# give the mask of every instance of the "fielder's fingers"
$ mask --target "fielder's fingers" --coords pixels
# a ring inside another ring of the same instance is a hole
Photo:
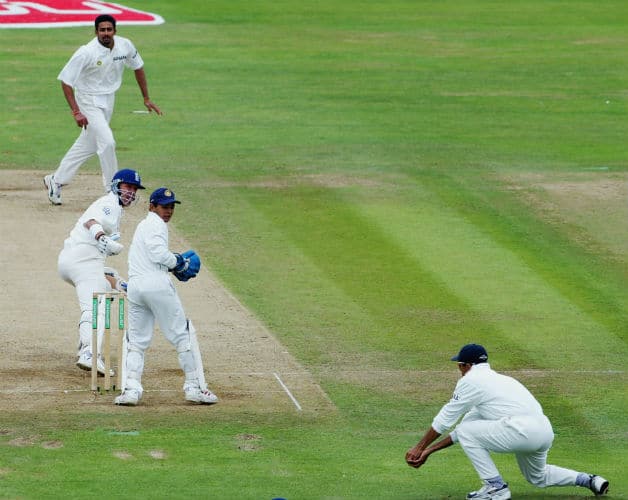
[[[155,114],[161,115],[162,113],[160,109],[155,104],[150,101],[146,101],[148,102],[145,102],[145,105],[149,111],[150,112],[154,111],[157,113]]]
[[[77,126],[81,127],[82,128],[86,128],[88,124],[88,121],[83,115],[82,118],[76,120]]]

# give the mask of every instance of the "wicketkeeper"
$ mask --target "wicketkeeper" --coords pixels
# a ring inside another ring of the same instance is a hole
[[[162,186],[151,194],[148,215],[137,226],[129,251],[128,261],[129,277],[127,289],[128,303],[128,336],[123,393],[114,400],[117,405],[136,406],[144,393],[141,381],[144,367],[144,355],[151,342],[156,321],[164,335],[176,349],[180,366],[185,375],[183,388],[186,401],[201,404],[213,404],[219,400],[206,386],[201,358],[195,331],[191,321],[187,319],[181,301],[168,273],[172,273],[179,281],[187,281],[197,275],[201,264],[198,255],[191,250],[182,254],[174,253],[169,250],[169,237],[167,224],[174,213],[175,205],[180,203],[171,190]]]
[[[406,463],[415,468],[422,467],[432,453],[458,443],[472,463],[483,483],[483,487],[466,495],[467,500],[511,500],[511,493],[491,458],[490,453],[511,453],[515,455],[520,469],[526,480],[537,487],[560,486],[579,486],[589,488],[596,496],[606,494],[610,483],[602,477],[547,464],[547,455],[554,438],[552,427],[541,406],[531,393],[519,382],[511,377],[500,374],[491,369],[485,348],[477,344],[467,344],[451,360],[457,362],[461,377],[456,386],[452,399],[444,405],[419,443],[406,453]],[[457,423],[459,417],[463,417],[459,424],[443,439],[431,446],[432,442]]]

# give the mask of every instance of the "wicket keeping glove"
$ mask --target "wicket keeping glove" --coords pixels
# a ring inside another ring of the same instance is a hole
[[[180,281],[185,282],[192,278],[196,277],[200,269],[201,263],[199,257],[194,250],[189,250],[181,254],[175,254],[177,261],[175,267],[171,270],[174,276]]]

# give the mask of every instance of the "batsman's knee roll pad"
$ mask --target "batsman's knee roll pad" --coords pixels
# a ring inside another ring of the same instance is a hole
[[[91,309],[87,310],[82,310],[81,315],[79,323],[79,328],[82,323],[89,323],[91,329],[92,319],[92,310]]]
[[[136,352],[142,354],[144,353],[144,350],[132,343],[128,343],[127,348],[128,352]]]
[[[144,351],[136,346],[130,344],[127,346],[126,361],[126,379],[134,379],[141,380],[141,376],[143,372],[144,366]]]
[[[189,340],[189,337],[186,336],[186,337],[178,341],[176,345],[176,349],[179,354],[190,351],[191,349],[191,344]]]
[[[127,347],[127,365],[132,364],[136,364],[139,366],[143,366],[144,358],[144,352],[145,351],[134,345],[130,344]]]

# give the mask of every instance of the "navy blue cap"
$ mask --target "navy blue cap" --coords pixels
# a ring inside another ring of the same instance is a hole
[[[182,202],[176,200],[174,192],[169,189],[165,187],[162,187],[157,189],[151,194],[150,199],[150,203],[154,205],[167,205],[175,203],[178,204]]]
[[[474,364],[483,363],[487,362],[488,356],[486,349],[482,345],[476,344],[468,344],[463,346],[457,355],[451,358],[452,361],[456,361],[462,363]]]

